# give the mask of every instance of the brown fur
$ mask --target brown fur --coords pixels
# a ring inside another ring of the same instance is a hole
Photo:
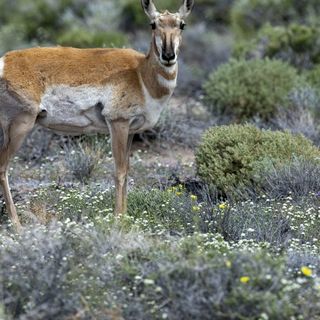
[[[63,84],[72,86],[91,85],[103,85],[107,83],[119,84],[120,80],[123,82],[124,78],[128,78],[126,82],[132,86],[132,90],[140,89],[139,80],[136,71],[146,56],[130,49],[81,49],[57,47],[55,48],[36,48],[9,52],[4,57],[5,64],[4,71],[4,80],[5,78],[14,92],[23,92],[26,96],[34,101],[39,103],[42,95],[48,86]],[[123,86],[119,89],[129,89]]]
[[[139,81],[138,72],[141,72],[145,84],[150,92],[151,96],[158,99],[170,93],[168,89],[159,85],[155,80],[158,73],[168,80],[176,79],[176,72],[169,74],[157,64],[153,63],[151,54],[146,59],[145,55],[130,49],[83,49],[57,47],[53,48],[36,48],[9,52],[4,57],[5,61],[4,78],[7,82],[10,90],[15,92],[19,92],[28,99],[39,104],[42,96],[46,88],[53,85],[63,84],[72,86],[91,85],[100,85],[111,84],[115,86],[118,93],[115,100],[118,108],[129,107],[130,104],[126,103],[125,98],[139,95],[139,101],[135,102],[143,105],[143,98]]]

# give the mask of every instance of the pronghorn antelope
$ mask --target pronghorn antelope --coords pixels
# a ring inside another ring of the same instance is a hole
[[[7,172],[9,160],[16,152],[31,129],[37,124],[63,134],[111,133],[112,149],[115,166],[115,178],[116,196],[115,213],[120,214],[126,212],[127,200],[127,176],[129,164],[129,155],[133,134],[143,131],[155,125],[163,108],[168,102],[176,85],[177,73],[177,59],[186,17],[190,14],[195,0],[184,0],[179,12],[174,14],[167,12],[159,13],[152,0],[141,0],[143,9],[151,21],[152,39],[149,53],[145,55],[131,49],[81,49],[57,47],[53,48],[35,48],[9,52],[0,59],[0,182],[9,216],[16,228],[20,229],[20,224],[10,191]]]

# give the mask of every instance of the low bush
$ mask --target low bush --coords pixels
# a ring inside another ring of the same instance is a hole
[[[317,17],[320,12],[320,5],[317,0],[313,0],[305,2],[297,0],[240,0],[235,2],[231,12],[231,16],[233,28],[236,34],[242,37],[246,38],[251,36],[263,26],[267,23],[276,26],[287,25],[293,22],[304,23],[312,23],[317,21]]]
[[[98,165],[103,155],[101,147],[98,143],[93,145],[77,142],[79,143],[72,143],[65,146],[66,156],[65,160],[66,166],[71,172],[74,177],[81,182],[87,182],[96,166]]]
[[[120,223],[124,232],[133,229],[145,234],[151,234],[156,237],[172,236],[179,237],[198,235],[209,236],[218,232],[229,242],[235,244],[242,240],[251,240],[254,244],[263,243],[277,251],[278,247],[299,249],[297,242],[301,244],[308,242],[313,245],[309,249],[313,252],[320,247],[319,231],[320,226],[316,222],[320,198],[319,192],[315,192],[319,184],[316,180],[320,165],[309,161],[295,160],[276,173],[271,170],[266,171],[263,181],[263,196],[254,201],[250,200],[241,202],[225,202],[214,195],[212,190],[203,190],[199,196],[188,193],[180,186],[159,190],[134,189],[129,194],[128,214],[116,220],[113,214],[113,190],[101,191],[87,187],[81,191],[74,188],[63,188],[51,187],[47,189],[41,189],[33,193],[28,210],[39,216],[39,209],[43,210],[47,218],[46,222],[50,224],[57,219],[67,224],[88,225],[94,226],[98,232],[104,232],[113,229],[115,223]],[[294,174],[298,175],[292,182],[279,179],[286,179]],[[308,176],[303,178],[302,173],[303,168]],[[20,212],[26,209],[19,206]]]
[[[197,172],[200,177],[208,183],[216,185],[219,190],[224,194],[240,196],[242,191],[248,187],[253,186],[258,193],[261,187],[262,177],[262,173],[265,168],[271,166],[278,168],[289,163],[295,157],[306,159],[313,161],[319,161],[320,154],[320,150],[316,147],[307,139],[301,135],[293,135],[288,132],[272,131],[261,130],[251,125],[231,125],[229,126],[213,127],[206,132],[197,151],[196,158]]]
[[[279,198],[291,196],[295,198],[309,195],[310,194],[320,194],[320,158],[317,162],[296,158],[291,161],[287,164],[277,168],[274,166],[269,167],[263,172],[261,184],[265,193],[271,198]]]
[[[279,189],[275,192],[268,192],[256,201],[249,200],[235,203],[230,203],[224,211],[224,216],[221,225],[221,232],[226,240],[235,245],[241,245],[241,242],[251,242],[253,247],[255,243],[262,243],[273,251],[278,252],[282,250],[302,253],[308,251],[309,255],[317,256],[320,249],[320,240],[318,236],[320,229],[320,225],[317,223],[318,209],[320,201],[319,195],[307,192],[315,178],[310,178],[307,189],[302,192],[299,192],[308,184],[304,183],[308,180],[302,181],[303,185],[300,190],[291,189],[293,191],[290,195],[283,193],[281,199],[271,197],[274,195],[279,197]],[[311,167],[309,163],[307,173],[316,173],[316,170],[310,170]],[[290,181],[287,186],[290,188]]]
[[[221,66],[209,76],[209,80],[205,83],[204,88],[206,96],[205,100],[213,112],[230,116],[234,118],[238,121],[246,120],[254,117],[258,117],[264,120],[270,120],[276,113],[279,106],[288,106],[288,95],[290,91],[301,83],[302,79],[294,68],[281,61],[264,59],[247,61],[241,60],[232,60],[228,63]]]
[[[259,31],[256,37],[251,40],[239,42],[234,49],[233,56],[239,59],[262,58],[260,59],[267,58],[265,57],[283,60],[300,69],[310,69],[315,64],[319,63],[320,59],[320,28],[316,26],[310,26],[295,24],[291,24],[287,26],[276,26],[266,25]]]
[[[154,189],[149,190],[145,189],[133,189],[128,196],[128,213],[124,218],[123,222],[130,225],[134,225],[138,228],[147,232],[158,233],[162,234],[164,230],[173,234],[192,234],[196,232],[201,232],[216,231],[220,213],[219,210],[212,214],[212,209],[201,204],[199,197],[190,193],[181,185],[177,186],[169,187],[164,190]],[[30,208],[21,208],[21,210],[29,210],[41,221],[44,215],[62,220],[69,220],[78,222],[90,220],[96,224],[114,219],[113,213],[114,201],[114,189],[102,191],[97,188],[93,189],[85,186],[82,191],[74,188],[60,188],[52,185],[51,187],[34,192],[30,204]]]
[[[295,134],[302,134],[311,140],[317,145],[319,146],[320,142],[320,129],[319,125],[320,121],[320,98],[318,90],[306,84],[305,86],[302,86],[291,91],[289,95],[289,107],[279,107],[276,115],[272,121],[276,128],[282,130],[287,130]]]
[[[252,241],[242,241],[232,244],[227,242],[218,234],[196,234],[186,237],[172,237],[164,235],[159,238],[131,230],[124,232],[120,225],[112,223],[102,232],[89,223],[79,224],[66,221],[51,224],[47,227],[34,225],[25,229],[23,233],[15,236],[2,232],[0,236],[0,312],[8,319],[177,319],[236,319],[234,315],[242,319],[287,319],[291,318],[315,319],[320,312],[318,284],[316,276],[319,272],[319,259],[316,255],[308,254],[291,250],[289,255],[283,253],[273,254],[264,243],[256,244]]]
[[[217,225],[220,218],[219,211],[213,213],[211,209],[199,201],[198,197],[187,192],[182,185],[175,187],[170,187],[163,191],[156,189],[148,190],[134,190],[129,194],[128,213],[140,227],[149,231],[162,233],[166,229],[172,234],[192,234],[196,232],[213,232],[217,230]]]

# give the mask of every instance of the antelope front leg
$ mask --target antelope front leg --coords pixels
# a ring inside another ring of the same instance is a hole
[[[127,209],[127,180],[129,157],[129,151],[132,139],[129,135],[129,120],[117,120],[110,123],[111,131],[111,135],[112,151],[114,160],[115,168],[115,186],[116,190],[115,209],[115,214],[117,215],[125,213]]]

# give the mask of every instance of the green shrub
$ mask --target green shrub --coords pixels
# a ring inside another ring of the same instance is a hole
[[[197,174],[208,183],[216,185],[221,192],[225,194],[234,194],[236,189],[241,190],[253,185],[258,189],[261,185],[262,178],[261,173],[267,166],[272,166],[277,168],[287,164],[295,157],[301,158],[313,161],[320,158],[320,150],[316,147],[307,139],[301,135],[293,135],[288,132],[272,131],[261,130],[251,125],[232,125],[228,126],[214,127],[206,132],[196,154]]]
[[[240,0],[235,2],[231,12],[231,16],[233,28],[236,34],[242,37],[246,37],[254,35],[257,30],[267,23],[274,25],[286,25],[295,22],[301,23],[299,22],[307,23],[316,22],[320,11],[320,3],[316,0],[305,1],[295,0]]]
[[[320,91],[320,65],[316,65],[312,70],[304,72],[307,80],[315,89]]]
[[[315,26],[310,26],[295,24],[291,24],[288,26],[276,26],[274,27],[269,24],[262,28],[254,39],[245,41],[240,41],[236,46],[233,54],[235,58],[244,58],[246,59],[254,57],[263,58],[274,58],[283,60],[301,69],[309,68],[314,64],[320,62],[320,28]]]
[[[57,44],[64,46],[71,46],[80,48],[93,47],[91,48],[100,47],[122,47],[128,43],[127,37],[123,34],[118,32],[90,31],[83,29],[78,29],[76,30],[72,30],[62,34],[57,40]]]
[[[0,46],[0,54],[6,51],[32,45],[61,45],[81,47],[94,47],[111,46],[120,47],[127,43],[126,37],[121,33],[115,32],[119,26],[120,15],[123,4],[115,0],[108,2],[100,0],[86,1],[64,0],[50,1],[52,0],[22,0],[10,1],[6,0],[0,2]]]
[[[64,14],[69,11],[76,17],[82,17],[86,7],[85,3],[80,4],[74,0],[42,1],[44,0],[27,1],[17,0],[17,6],[9,17],[12,22],[17,25],[22,25],[25,33],[26,40],[31,41],[35,39],[40,42],[46,42],[54,40],[57,33],[65,28],[64,18]]]
[[[208,216],[207,217],[206,210],[201,207],[196,200],[191,197],[182,186],[176,186],[163,191],[157,189],[147,190],[143,190],[136,189],[129,193],[128,198],[128,213],[135,221],[139,226],[146,230],[150,230],[156,232],[162,229],[169,230],[172,232],[186,233],[191,234],[198,230],[202,232],[215,229],[212,215]]]
[[[314,118],[317,124],[319,123],[320,119],[320,69],[320,64],[315,66],[314,67],[314,68],[304,73],[305,76],[310,85],[314,88],[316,95],[317,100],[316,102],[318,103],[312,103],[309,105],[314,106],[311,110],[313,113]],[[317,131],[319,132],[320,126]]]
[[[204,87],[206,95],[206,102],[210,105],[211,109],[219,114],[223,113],[231,116],[239,120],[245,120],[257,116],[267,121],[274,116],[277,110],[278,106],[286,106],[288,101],[288,95],[291,90],[299,84],[302,80],[295,69],[284,62],[266,59],[264,60],[239,61],[235,60],[221,66],[214,72],[210,76]]]
[[[214,215],[212,210],[198,202],[198,197],[194,195],[189,194],[181,184],[180,186],[172,187],[165,190],[153,189],[134,189],[129,192],[128,197],[128,214],[123,216],[123,225],[131,228],[133,225],[138,228],[145,231],[154,233],[167,231],[168,232],[177,232],[180,234],[192,234],[197,231],[203,232],[216,231],[216,224],[219,219],[219,210],[215,210]],[[30,204],[30,208],[23,208],[23,210],[29,210],[37,218],[42,219],[43,213],[48,217],[47,221],[54,217],[64,220],[68,219],[77,222],[90,220],[97,224],[104,222],[114,220],[113,210],[114,206],[114,189],[109,189],[102,191],[99,190],[99,186],[95,189],[81,185],[81,190],[74,188],[60,188],[54,185],[45,189],[44,188],[34,192]],[[79,165],[79,169],[82,179],[84,169]],[[0,200],[0,211],[2,205]]]

